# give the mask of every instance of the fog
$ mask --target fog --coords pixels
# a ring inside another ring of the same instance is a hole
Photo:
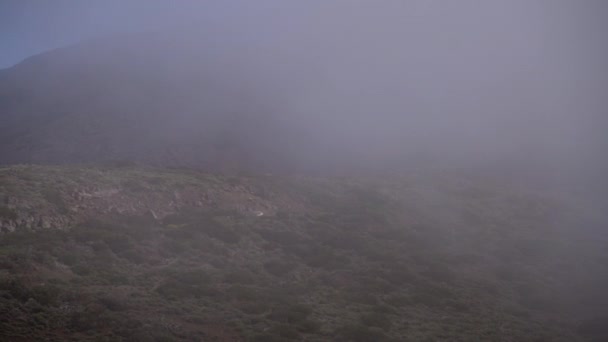
[[[0,5],[0,75],[0,266],[0,322],[0,335],[17,341],[40,336],[119,340],[183,340],[262,341],[533,340],[607,340],[608,229],[608,0],[361,0],[59,1],[6,1]]]
[[[596,187],[608,170],[607,133],[608,44],[603,35],[608,6],[602,1],[462,1],[451,3],[439,1],[256,1],[176,2],[151,1],[112,1],[100,3],[58,2],[56,6],[28,2],[21,8],[27,19],[50,15],[56,35],[45,44],[90,41],[99,48],[79,59],[102,58],[115,65],[136,64],[158,82],[196,93],[202,78],[217,93],[203,91],[191,97],[223,98],[215,108],[218,113],[239,112],[239,118],[230,122],[246,135],[262,113],[295,134],[268,130],[264,148],[285,149],[269,155],[288,154],[298,169],[314,163],[384,168],[421,163],[442,167],[475,168],[531,173],[544,179],[584,180]],[[200,126],[213,127],[198,114],[214,106],[200,100],[177,103],[173,132],[162,125],[166,135],[181,135]],[[131,55],[120,55],[113,44],[98,44],[105,40],[122,39]],[[124,101],[135,102],[136,95],[124,92]],[[284,136],[274,141],[267,136]]]

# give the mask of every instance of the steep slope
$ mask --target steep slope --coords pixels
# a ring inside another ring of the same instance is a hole
[[[177,39],[173,34],[141,34],[103,38],[56,50],[32,57],[0,74],[0,163],[9,164],[25,162],[44,163],[91,162],[124,160],[160,165],[217,168],[217,164],[258,170],[263,164],[268,169],[287,164],[282,161],[289,154],[287,136],[292,143],[297,140],[296,129],[284,125],[276,118],[279,110],[273,106],[280,104],[281,93],[268,76],[268,70],[261,70],[251,57],[246,61],[238,58],[245,47],[217,46],[207,38],[194,37]]]
[[[602,320],[607,302],[604,288],[608,284],[606,238],[594,231],[602,221],[601,215],[578,205],[575,200],[446,174],[394,176],[381,178],[233,177],[187,171],[132,168],[14,166],[0,169],[0,219],[4,233],[0,237],[0,337],[7,340],[95,341],[99,340],[126,341],[416,341],[439,340],[462,341],[602,341],[608,336]]]

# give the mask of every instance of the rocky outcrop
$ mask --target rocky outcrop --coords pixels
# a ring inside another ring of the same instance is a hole
[[[245,184],[231,184],[225,180],[218,180],[216,176],[201,173],[175,181],[172,173],[135,171],[142,178],[126,181],[117,176],[125,170],[105,170],[104,174],[113,180],[97,179],[91,175],[98,172],[96,168],[80,169],[82,178],[68,186],[47,181],[44,190],[36,189],[35,182],[23,181],[25,172],[21,171],[13,176],[4,178],[4,186],[0,191],[8,204],[0,217],[0,232],[13,232],[20,229],[32,230],[51,229],[67,229],[92,217],[116,214],[149,216],[159,221],[167,216],[189,208],[217,210],[255,217],[275,215],[279,210],[292,211],[301,206],[296,200],[272,195],[267,191],[254,191],[252,186]],[[28,179],[41,180],[47,176],[48,168],[26,167]],[[0,170],[0,177],[9,175],[11,168]],[[53,171],[67,170],[69,168],[58,168]]]

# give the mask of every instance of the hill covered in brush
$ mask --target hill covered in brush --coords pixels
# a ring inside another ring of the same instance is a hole
[[[411,174],[402,176],[321,178],[288,176],[229,176],[199,172],[127,167],[91,167],[13,166],[0,169],[0,337],[12,341],[296,341],[603,341],[608,335],[604,323],[606,304],[606,239],[597,233],[603,216],[572,198],[441,173]]]

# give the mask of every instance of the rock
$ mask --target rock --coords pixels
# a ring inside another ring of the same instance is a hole
[[[156,220],[160,219],[159,218],[157,214],[156,214],[154,210],[150,209],[149,208],[149,212],[152,217]]]

